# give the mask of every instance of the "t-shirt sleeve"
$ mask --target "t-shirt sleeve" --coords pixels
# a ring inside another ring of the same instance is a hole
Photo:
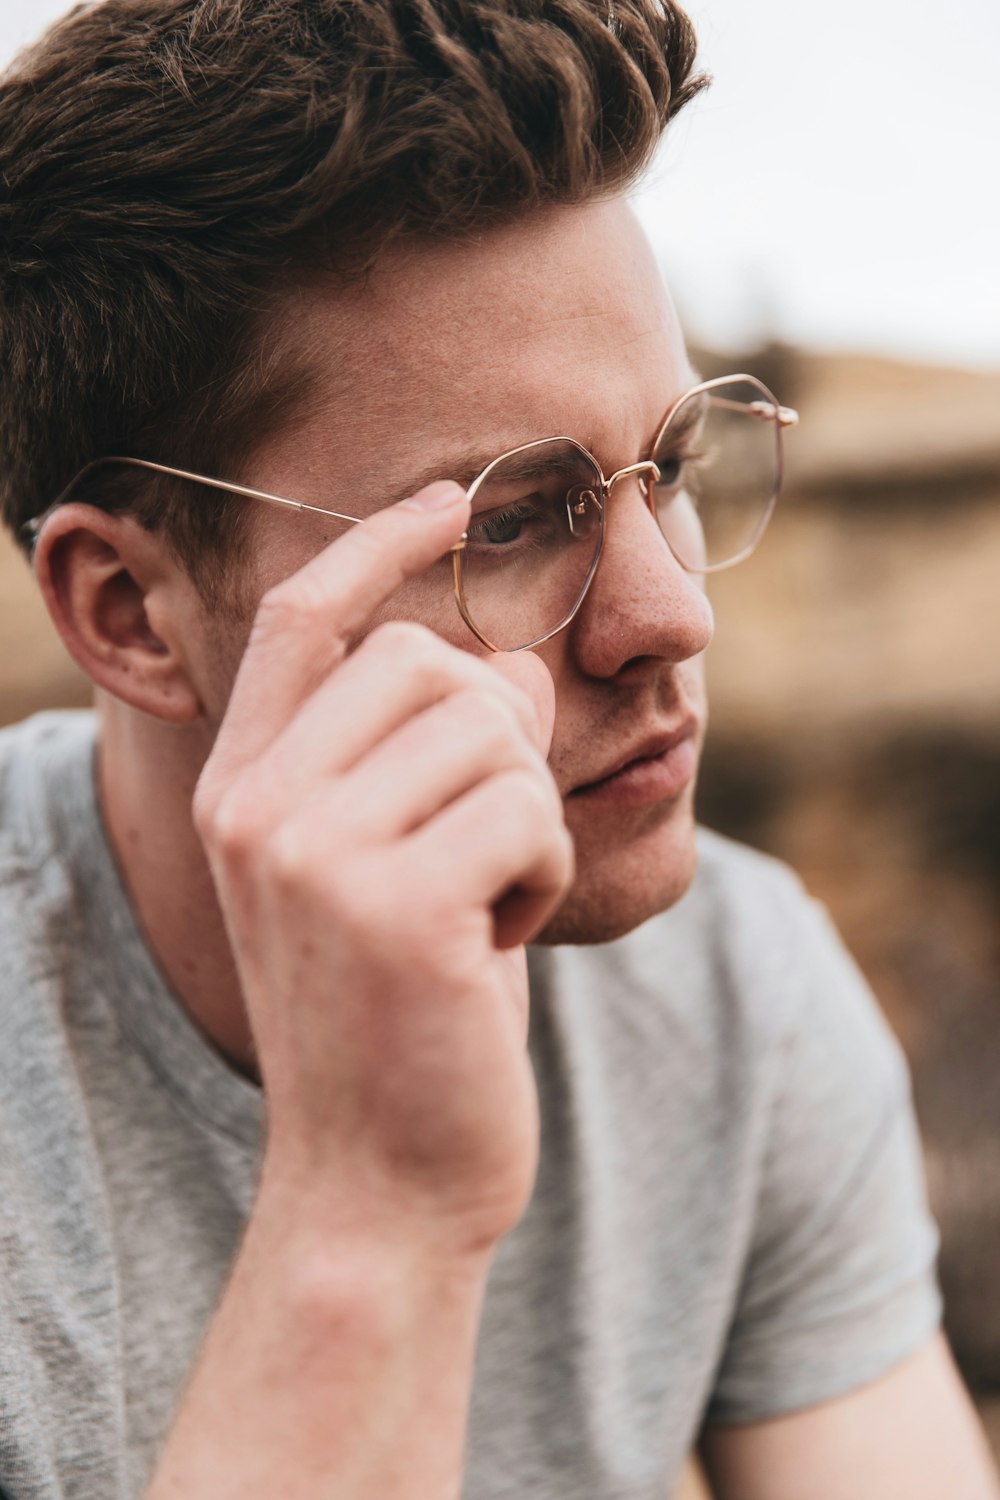
[[[845,1394],[880,1376],[921,1346],[940,1323],[941,1303],[935,1276],[938,1236],[927,1207],[921,1154],[904,1057],[868,988],[821,907],[796,903],[789,970],[788,1018],[771,1057],[770,1100],[752,1240],[726,1346],[707,1415],[709,1422],[742,1423],[774,1417]]]

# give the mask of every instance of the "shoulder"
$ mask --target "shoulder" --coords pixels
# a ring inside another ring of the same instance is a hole
[[[808,894],[798,876],[780,861],[703,829],[699,835],[699,867],[691,888],[677,904],[615,942],[599,946],[532,951],[533,992],[546,1008],[565,1013],[567,1034],[595,1033],[610,1060],[618,1057],[625,1072],[655,1064],[653,1053],[670,1057],[670,1071],[689,1066],[705,1086],[766,1107],[793,1055],[805,1072],[829,1073],[824,1058],[870,1076],[873,1087],[896,1092],[903,1080],[899,1051],[868,988],[823,907]]]
[[[784,977],[800,961],[803,930],[815,922],[818,908],[795,872],[779,860],[701,827],[698,834],[698,869],[691,887],[675,908],[655,919],[675,941],[706,949],[731,980],[743,984]]]
[[[64,845],[75,824],[74,809],[81,796],[92,799],[92,765],[97,733],[96,716],[91,712],[67,711],[43,713],[0,730],[0,859],[6,865],[37,866]]]
[[[617,942],[587,952],[586,964],[619,974],[623,989],[639,988],[646,997],[687,1011],[690,1024],[700,1024],[723,1045],[727,1038],[768,1050],[795,1024],[808,993],[829,983],[832,963],[839,977],[847,956],[823,908],[808,894],[797,874],[781,861],[710,831],[700,829],[698,869],[692,885],[681,900]]]
[[[698,869],[690,891],[677,906],[682,908],[685,903],[709,905],[734,915],[753,907],[765,919],[776,902],[781,906],[807,899],[801,880],[791,868],[780,860],[704,827],[698,827]]]
[[[52,1075],[65,1050],[65,1001],[63,979],[80,949],[84,931],[80,899],[91,863],[85,853],[93,844],[94,802],[92,765],[96,730],[93,715],[76,713],[42,715],[0,731],[0,1022],[9,1045],[0,1051],[0,1115],[13,1109],[29,1115],[31,1090],[25,1088],[25,1075],[33,1072],[35,1087]]]
[[[698,967],[712,987],[755,1017],[759,1027],[775,1038],[797,1024],[803,1003],[831,986],[839,991],[848,973],[855,988],[858,975],[824,907],[809,894],[798,875],[781,861],[702,828],[699,832],[699,868],[691,889],[676,907],[658,919],[670,941],[698,955]]]
[[[76,1460],[85,1450],[92,1465],[100,1442],[82,1442],[83,1431],[99,1432],[114,1420],[120,1325],[106,1180],[100,1153],[110,1116],[103,1101],[117,1085],[113,1056],[102,1074],[97,1038],[101,1001],[96,994],[79,1014],[71,977],[88,938],[79,898],[90,871],[76,869],[76,851],[94,837],[84,793],[92,781],[94,718],[85,714],[46,714],[0,731],[0,1035],[0,1265],[0,1491],[9,1483],[12,1494],[53,1496],[70,1492],[70,1470],[61,1468],[62,1433],[70,1426]],[[101,1494],[123,1493],[110,1458],[103,1476],[91,1477]]]

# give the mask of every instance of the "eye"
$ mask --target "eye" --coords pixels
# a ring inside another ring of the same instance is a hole
[[[679,482],[683,471],[684,463],[679,455],[667,455],[658,459],[657,463],[660,473],[659,485],[666,488],[674,488]]]
[[[661,475],[657,488],[663,490],[689,489],[697,483],[700,472],[705,466],[708,460],[708,454],[702,449],[694,449],[679,453],[668,453],[655,458]]]
[[[491,545],[508,545],[518,540],[526,520],[531,516],[531,507],[527,505],[515,505],[473,522],[468,529],[470,540]]]

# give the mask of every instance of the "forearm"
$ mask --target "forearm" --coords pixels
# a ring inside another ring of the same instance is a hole
[[[379,512],[265,595],[215,743],[199,781],[192,811],[218,893],[268,1107],[270,1137],[260,1193],[240,1254],[146,1500],[458,1500],[480,1311],[492,1247],[519,1220],[532,1191],[539,1145],[537,1095],[527,1045],[529,987],[523,948],[559,906],[572,878],[573,856],[558,789],[546,764],[554,714],[553,680],[535,657],[501,673],[418,626],[388,622],[356,639],[399,583],[438,563],[468,523],[469,498],[453,483]]]
[[[791,1414],[741,1426],[707,1427],[703,1439],[703,1453],[713,1494],[720,1500],[796,1500],[807,1493],[811,1500],[852,1500],[858,1496],[906,1496],[908,1500],[939,1500],[942,1495],[962,1500],[1000,1500],[997,1473],[975,1412],[954,1367],[943,1336],[937,1335],[902,1363],[857,1390]]]
[[[453,1262],[411,1245],[374,1243],[339,1228],[332,1234],[317,1215],[294,1223],[262,1194],[146,1500],[275,1500],[453,1500],[461,1494],[464,1442],[475,1349],[488,1257]]]

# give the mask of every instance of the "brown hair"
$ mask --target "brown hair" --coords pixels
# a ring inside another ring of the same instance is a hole
[[[0,84],[0,513],[16,535],[93,457],[130,453],[237,479],[249,432],[258,436],[301,395],[303,372],[291,368],[267,315],[283,285],[317,267],[347,276],[363,270],[399,235],[462,236],[543,205],[587,202],[627,188],[646,166],[666,124],[705,82],[692,74],[696,40],[686,15],[666,0],[132,0],[108,0],[74,12],[20,58]],[[160,526],[200,581],[232,532],[226,506],[120,471],[98,503],[130,506],[147,526]]]

